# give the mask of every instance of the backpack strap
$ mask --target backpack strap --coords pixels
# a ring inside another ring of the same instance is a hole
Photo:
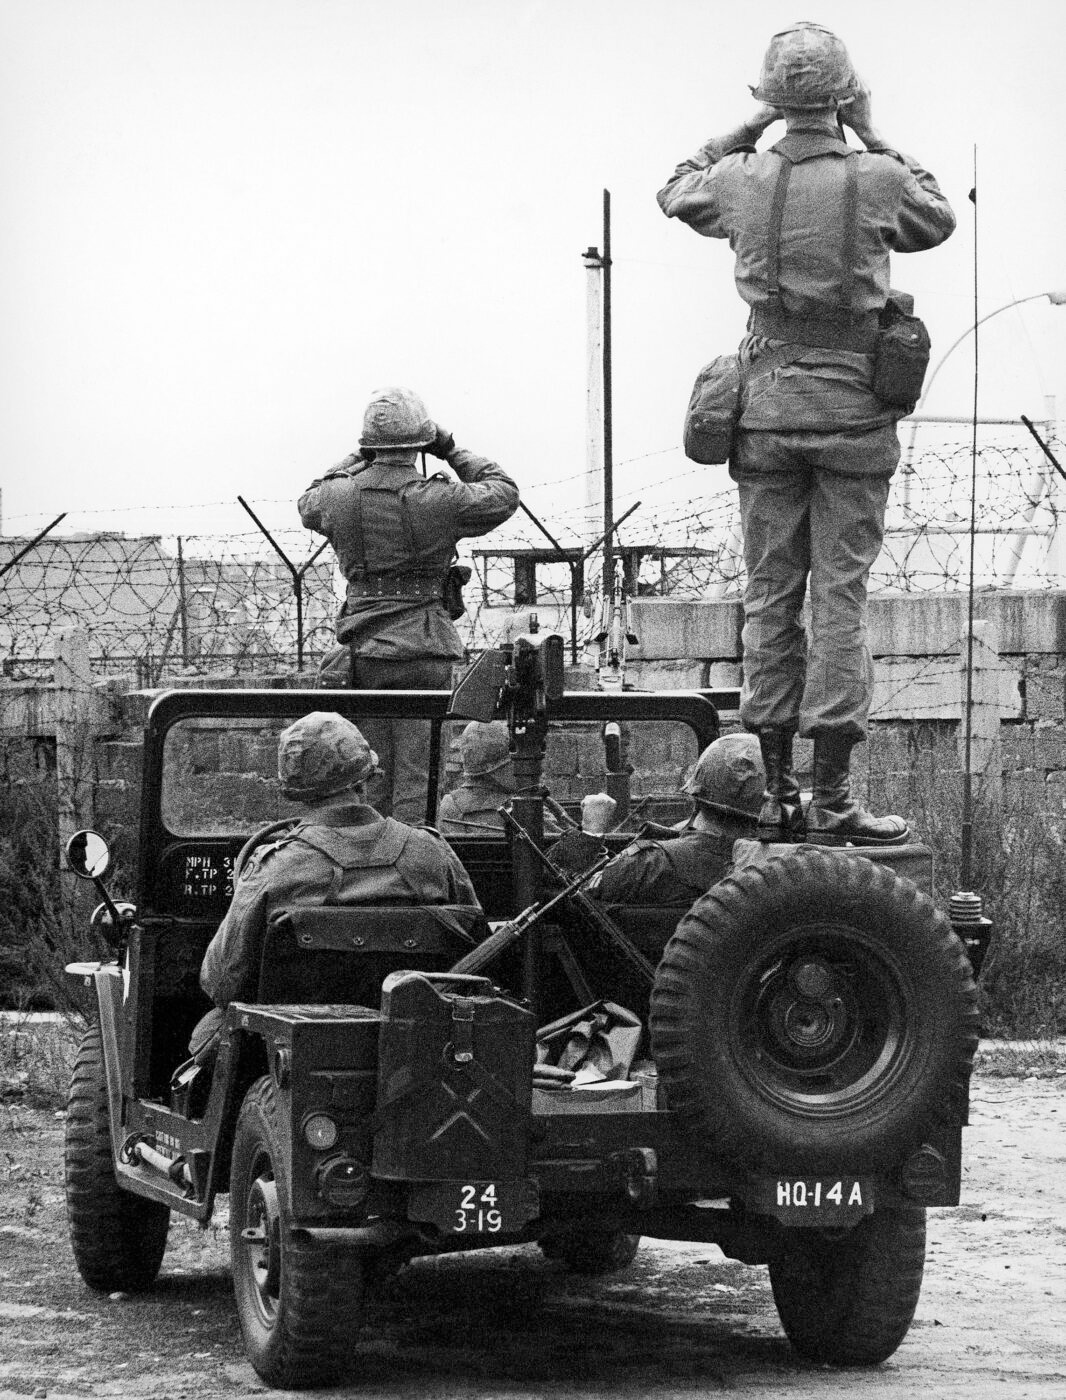
[[[806,346],[872,352],[879,324],[877,313],[856,317],[853,310],[858,214],[858,175],[852,149],[832,138],[785,138],[772,148],[780,162],[767,228],[766,256],[768,305],[753,309],[748,324],[749,332]],[[841,223],[841,287],[838,310],[828,317],[800,317],[789,314],[782,305],[780,287],[781,234],[784,210],[793,165],[816,155],[839,153],[845,160]]]

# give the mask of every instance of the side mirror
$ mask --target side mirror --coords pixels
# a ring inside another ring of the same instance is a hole
[[[85,829],[75,832],[66,843],[66,857],[69,868],[78,876],[84,879],[99,880],[105,875],[110,865],[110,851],[106,840],[94,831]]]

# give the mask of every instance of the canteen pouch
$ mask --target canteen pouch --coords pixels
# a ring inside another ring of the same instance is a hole
[[[881,315],[874,360],[873,393],[887,406],[911,412],[921,397],[922,388],[930,357],[930,338],[923,321],[913,314],[913,299],[906,294],[892,291]]]
[[[697,376],[685,415],[683,437],[685,455],[692,461],[705,465],[721,464],[729,460],[735,429],[741,415],[741,376],[739,359],[736,353],[719,357],[703,367]]]
[[[473,572],[468,565],[451,564],[445,572],[442,593],[442,603],[450,619],[454,621],[463,616],[466,610],[463,595],[463,588],[470,580]]]

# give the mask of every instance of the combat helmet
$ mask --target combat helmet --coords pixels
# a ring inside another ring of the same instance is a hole
[[[483,722],[473,721],[464,728],[459,740],[459,749],[464,775],[470,777],[485,776],[502,768],[511,760],[509,733],[506,723],[502,721]]]
[[[377,769],[377,757],[358,728],[348,720],[335,712],[312,712],[297,720],[283,731],[279,737],[278,772],[285,796],[294,800],[312,803],[340,794],[366,781]]]
[[[362,433],[359,440],[360,447],[374,449],[414,449],[427,446],[434,441],[437,426],[429,417],[424,402],[414,391],[401,387],[388,387],[374,391],[365,411]]]
[[[772,37],[763,60],[758,85],[750,89],[756,99],[771,106],[796,110],[819,109],[845,103],[854,99],[860,91],[860,83],[842,40],[820,25],[802,21]]]
[[[721,737],[704,749],[682,789],[702,804],[732,817],[754,822],[757,818],[761,807],[766,781],[758,739],[754,734],[740,733]]]

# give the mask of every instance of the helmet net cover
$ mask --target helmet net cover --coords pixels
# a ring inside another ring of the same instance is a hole
[[[745,733],[725,736],[716,740],[703,751],[684,785],[684,791],[701,803],[728,815],[750,821],[756,820],[762,803],[766,782],[758,738],[754,735]]]
[[[313,712],[300,718],[282,732],[279,738],[278,773],[286,797],[300,801],[316,801],[342,793],[366,781],[377,769],[377,757],[358,728],[348,720],[335,712]]]
[[[758,84],[750,89],[756,99],[773,106],[801,110],[818,109],[842,104],[854,99],[859,93],[860,84],[844,43],[829,30],[810,22],[799,22],[772,37],[764,57]]]
[[[502,768],[511,761],[510,740],[507,724],[502,721],[481,722],[473,721],[464,728],[459,740],[459,752],[464,774],[469,777],[485,776]]]
[[[431,444],[436,436],[436,425],[429,417],[426,407],[420,396],[408,388],[393,386],[374,391],[365,411],[362,432],[359,441],[361,447],[381,449],[416,449]]]

